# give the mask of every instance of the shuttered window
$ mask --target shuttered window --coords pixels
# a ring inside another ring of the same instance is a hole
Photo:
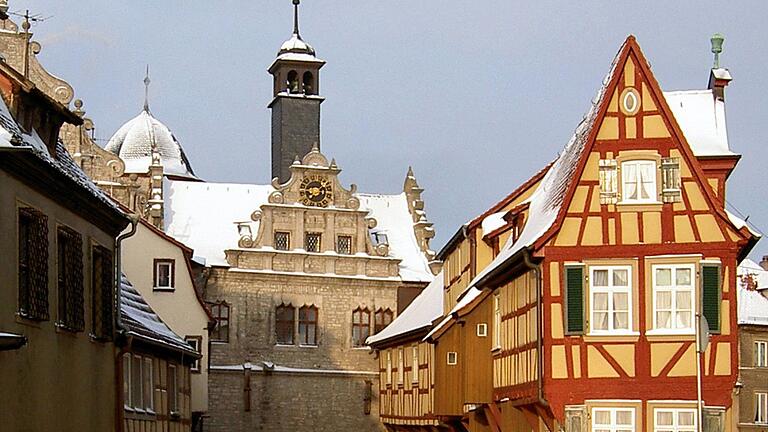
[[[702,292],[702,313],[708,323],[710,332],[716,333],[720,333],[720,322],[719,318],[720,312],[721,295],[720,286],[721,282],[720,277],[720,266],[716,264],[703,264],[701,268]]]
[[[565,268],[565,281],[566,285],[565,289],[566,311],[566,334],[584,334],[584,265],[567,265]]]

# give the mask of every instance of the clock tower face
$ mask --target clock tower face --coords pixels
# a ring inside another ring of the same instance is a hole
[[[333,201],[333,192],[331,183],[326,177],[315,175],[304,177],[300,184],[299,191],[301,203],[307,206],[320,207],[327,207],[329,203]]]

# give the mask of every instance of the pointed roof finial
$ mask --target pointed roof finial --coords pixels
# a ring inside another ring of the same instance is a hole
[[[149,66],[147,63],[146,69],[146,73],[145,77],[143,81],[145,86],[145,92],[144,111],[149,112],[148,92],[151,81],[149,75]]]
[[[299,36],[299,28],[298,7],[300,4],[300,0],[293,0],[294,10],[294,28],[293,33]]]

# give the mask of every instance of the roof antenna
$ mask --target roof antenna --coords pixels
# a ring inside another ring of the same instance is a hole
[[[723,50],[722,47],[723,47],[724,37],[721,33],[716,33],[710,38],[711,44],[711,51],[714,55],[714,64],[713,69],[720,69],[720,59],[719,57]]]
[[[292,2],[294,6],[294,28],[293,33],[298,37],[300,37],[299,30],[299,20],[298,7],[300,4],[300,0],[293,0]]]
[[[149,75],[149,66],[147,63],[146,69],[146,73],[145,77],[143,81],[145,86],[145,95],[144,108],[143,108],[145,112],[149,113],[149,109],[148,94],[149,86],[151,82]]]

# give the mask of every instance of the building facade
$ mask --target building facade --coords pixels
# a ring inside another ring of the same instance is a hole
[[[760,264],[748,259],[744,260],[739,266],[738,271],[739,278],[738,285],[739,361],[738,404],[738,420],[739,430],[764,432],[768,430],[768,257],[764,257]]]

